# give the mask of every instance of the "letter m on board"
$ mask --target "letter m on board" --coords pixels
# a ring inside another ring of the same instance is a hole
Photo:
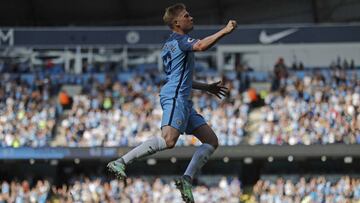
[[[4,30],[0,29],[0,46],[13,46],[14,44],[14,30],[12,29]]]

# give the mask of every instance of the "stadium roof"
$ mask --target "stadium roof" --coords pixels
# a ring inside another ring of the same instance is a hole
[[[162,25],[162,15],[166,7],[178,1],[159,0],[153,1],[121,0],[50,0],[46,1],[42,0],[2,0],[0,4],[0,26],[101,26],[144,25]],[[235,19],[241,24],[294,23],[310,23],[355,22],[360,21],[360,1],[354,0],[258,0],[216,0],[198,1],[182,0],[188,7],[197,24],[208,25],[226,23],[230,18]]]

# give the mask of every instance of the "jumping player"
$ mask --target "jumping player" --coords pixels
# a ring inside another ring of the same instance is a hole
[[[163,110],[163,114],[161,126],[162,136],[157,135],[144,142],[120,158],[107,164],[108,169],[121,179],[126,178],[125,167],[133,161],[160,151],[174,147],[180,135],[184,133],[192,134],[198,138],[202,143],[195,152],[183,176],[175,180],[176,186],[180,190],[182,197],[185,202],[194,202],[192,191],[192,180],[196,172],[206,163],[208,159],[218,146],[218,140],[216,135],[206,122],[203,117],[194,110],[190,96],[191,90],[196,89],[208,92],[215,95],[220,98],[227,94],[227,88],[221,85],[221,81],[211,84],[207,84],[193,81],[194,51],[204,51],[210,48],[220,39],[234,30],[237,26],[236,21],[230,20],[226,26],[214,34],[200,40],[191,38],[188,34],[193,28],[193,18],[191,17],[184,4],[179,3],[166,8],[163,18],[164,22],[169,26],[172,32],[162,49],[161,55],[164,65],[164,71],[167,75],[167,82],[162,88],[160,94],[160,102]]]

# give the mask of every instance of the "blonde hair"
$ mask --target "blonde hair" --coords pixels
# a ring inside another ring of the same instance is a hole
[[[163,18],[164,23],[168,25],[171,28],[173,28],[174,19],[178,16],[181,12],[182,11],[186,9],[186,6],[182,3],[178,3],[166,8],[165,11]]]

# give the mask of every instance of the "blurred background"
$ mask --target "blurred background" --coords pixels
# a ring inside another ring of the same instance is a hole
[[[183,174],[199,141],[191,135],[181,136],[175,149],[159,153],[130,165],[127,169],[129,177],[125,182],[116,180],[105,168],[107,162],[122,155],[151,136],[159,135],[162,111],[159,102],[159,91],[164,82],[160,49],[171,32],[162,22],[162,16],[166,7],[178,2],[161,0],[152,2],[120,0],[93,1],[77,0],[50,1],[32,0],[3,0],[0,6],[0,202],[183,202],[171,179]],[[274,202],[332,202],[360,202],[360,12],[360,0],[244,0],[240,1],[230,0],[183,1],[194,18],[195,29],[189,34],[196,38],[202,38],[217,31],[231,19],[235,19],[240,26],[207,52],[196,53],[195,79],[204,82],[223,81],[231,92],[223,101],[200,91],[193,91],[194,107],[202,114],[219,138],[220,147],[199,173],[194,183],[195,202]]]

